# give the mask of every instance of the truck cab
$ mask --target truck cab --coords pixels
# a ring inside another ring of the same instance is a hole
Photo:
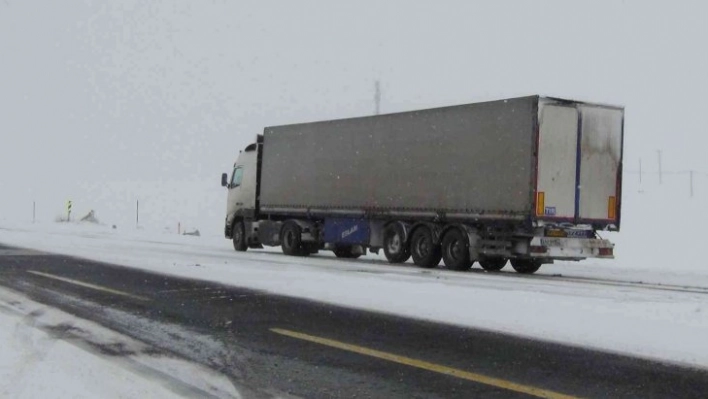
[[[259,144],[261,143],[254,143],[245,148],[239,155],[230,174],[226,173],[222,174],[222,186],[227,188],[228,192],[227,196],[225,230],[225,236],[233,239],[234,219],[254,218],[257,208],[257,201],[258,183],[257,185]],[[237,233],[244,233],[240,231]]]

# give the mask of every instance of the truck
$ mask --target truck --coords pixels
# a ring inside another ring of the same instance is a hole
[[[329,249],[339,258],[355,258],[382,250],[389,263],[404,263],[410,258],[418,267],[435,268],[443,261],[448,270],[466,271],[476,262],[487,271],[499,271],[509,262],[516,272],[529,274],[556,260],[578,261],[589,258],[614,258],[614,244],[599,234],[620,229],[624,119],[624,107],[535,95],[524,97],[371,116],[268,127],[241,151],[230,174],[222,174],[222,185],[228,189],[225,234],[237,251],[278,245],[286,255],[305,256]]]

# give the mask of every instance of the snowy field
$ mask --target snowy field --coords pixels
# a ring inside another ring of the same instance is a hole
[[[703,247],[699,226],[708,225],[708,217],[699,199],[677,194],[684,184],[635,187],[628,181],[625,197],[622,233],[605,235],[617,244],[615,260],[545,265],[534,277],[516,275],[508,265],[502,273],[487,273],[476,267],[470,273],[420,269],[409,263],[404,266],[388,265],[382,256],[371,255],[355,261],[338,260],[328,252],[307,258],[286,257],[276,248],[236,253],[216,228],[199,237],[179,235],[173,230],[114,229],[108,224],[0,221],[0,243],[104,261],[156,272],[211,281],[351,307],[559,342],[708,369],[708,348],[704,345],[708,330],[708,272],[705,261],[695,254]],[[16,384],[18,380],[49,373],[64,382],[65,396],[92,397],[100,385],[94,381],[127,381],[100,392],[114,392],[116,397],[136,396],[165,397],[176,394],[153,380],[143,380],[128,366],[108,360],[68,342],[53,339],[34,322],[28,324],[28,313],[39,308],[51,315],[57,312],[21,299],[23,309],[0,312],[0,339],[11,344],[0,360],[1,396],[38,397],[53,384]],[[62,367],[64,359],[72,359],[72,367]],[[238,396],[224,387],[222,396]],[[671,212],[656,212],[671,204]],[[86,331],[102,330],[95,325]],[[113,333],[101,331],[99,337]]]

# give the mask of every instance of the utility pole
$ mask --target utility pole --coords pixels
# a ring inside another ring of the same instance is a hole
[[[658,160],[658,168],[659,178],[659,182],[661,185],[663,181],[662,170],[662,152],[661,150],[657,150]]]
[[[379,115],[380,113],[381,92],[380,85],[380,81],[376,79],[375,84],[375,99],[374,97],[375,103],[375,115]]]
[[[136,200],[136,228],[138,228],[139,224],[139,200]]]
[[[32,218],[33,225],[36,221],[36,201],[33,201],[33,209],[32,214],[33,212],[33,220]]]

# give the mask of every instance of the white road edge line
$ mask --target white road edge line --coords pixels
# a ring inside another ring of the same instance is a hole
[[[71,279],[37,271],[29,270],[26,272],[36,275],[72,284],[79,286],[113,294],[123,296],[142,301],[149,301],[149,298],[137,295],[131,294],[125,292],[104,287]]]

